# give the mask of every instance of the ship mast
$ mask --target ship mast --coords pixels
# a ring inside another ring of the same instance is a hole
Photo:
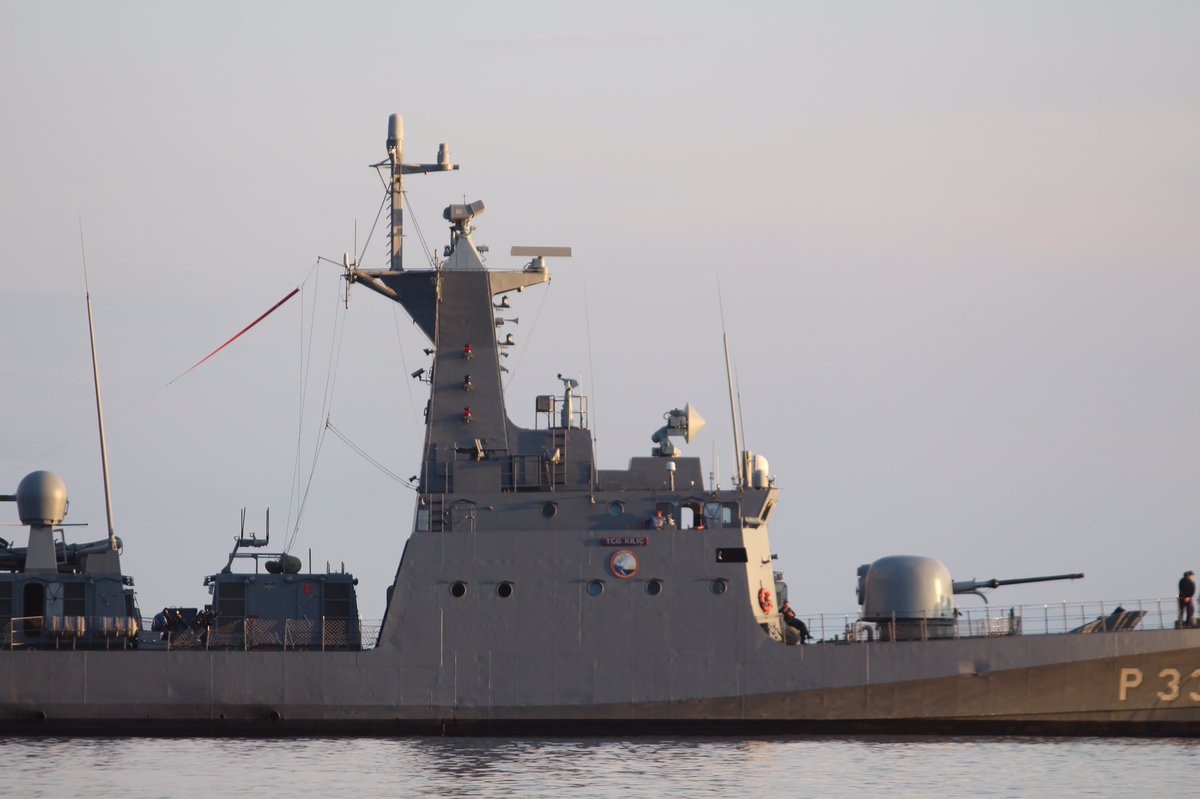
[[[449,151],[446,143],[439,144],[437,163],[431,164],[403,164],[403,120],[400,114],[392,114],[389,118],[387,146],[388,160],[372,166],[379,168],[387,164],[390,172],[389,188],[391,205],[390,254],[389,269],[395,272],[403,271],[403,175],[410,174],[457,170],[458,166],[450,163]]]

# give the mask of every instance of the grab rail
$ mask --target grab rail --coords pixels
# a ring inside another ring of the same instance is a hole
[[[1172,629],[1179,626],[1176,598],[1162,598],[1028,604],[979,608],[959,608],[952,624],[939,628],[937,620],[927,619],[876,622],[863,620],[858,612],[797,614],[806,624],[816,641],[856,641],[895,640],[897,636],[889,634],[889,629],[905,621],[916,628],[918,641],[933,638],[979,638],[1018,635],[1036,635]]]

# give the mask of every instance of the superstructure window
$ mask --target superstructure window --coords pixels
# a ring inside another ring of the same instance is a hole
[[[326,618],[343,619],[351,618],[351,587],[349,583],[328,583],[324,586],[323,599],[323,614]]]
[[[718,548],[716,551],[716,562],[721,563],[748,563],[747,550],[743,547],[738,548]]]
[[[11,620],[12,616],[12,603],[13,583],[9,582],[2,582],[0,585],[0,620]]]
[[[245,614],[245,584],[240,582],[218,583],[217,611],[223,622],[243,618]]]
[[[86,616],[86,586],[82,583],[66,583],[64,586],[63,609],[64,616]]]

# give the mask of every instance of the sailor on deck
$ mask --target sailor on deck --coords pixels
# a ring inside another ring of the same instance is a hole
[[[1194,625],[1194,599],[1196,588],[1193,570],[1187,570],[1179,582],[1178,591],[1178,601],[1179,609],[1178,626],[1185,626],[1190,627]]]
[[[804,644],[808,640],[812,638],[804,621],[798,618],[788,602],[785,601],[780,610],[783,616],[784,621],[787,626],[797,631],[797,635],[800,644]]]

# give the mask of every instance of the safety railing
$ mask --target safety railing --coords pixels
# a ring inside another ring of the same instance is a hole
[[[1023,635],[1112,632],[1139,630],[1171,629],[1179,626],[1176,598],[1155,598],[1073,603],[1064,602],[976,608],[959,608],[955,620],[941,623],[932,619],[899,619],[865,622],[858,612],[831,614],[797,614],[806,624],[813,638],[819,642],[831,642],[949,638],[976,638]]]
[[[317,619],[282,619],[278,620],[249,618],[223,623],[161,632],[160,638],[170,650],[246,650],[318,651],[371,649],[376,645],[382,622],[323,618]]]

